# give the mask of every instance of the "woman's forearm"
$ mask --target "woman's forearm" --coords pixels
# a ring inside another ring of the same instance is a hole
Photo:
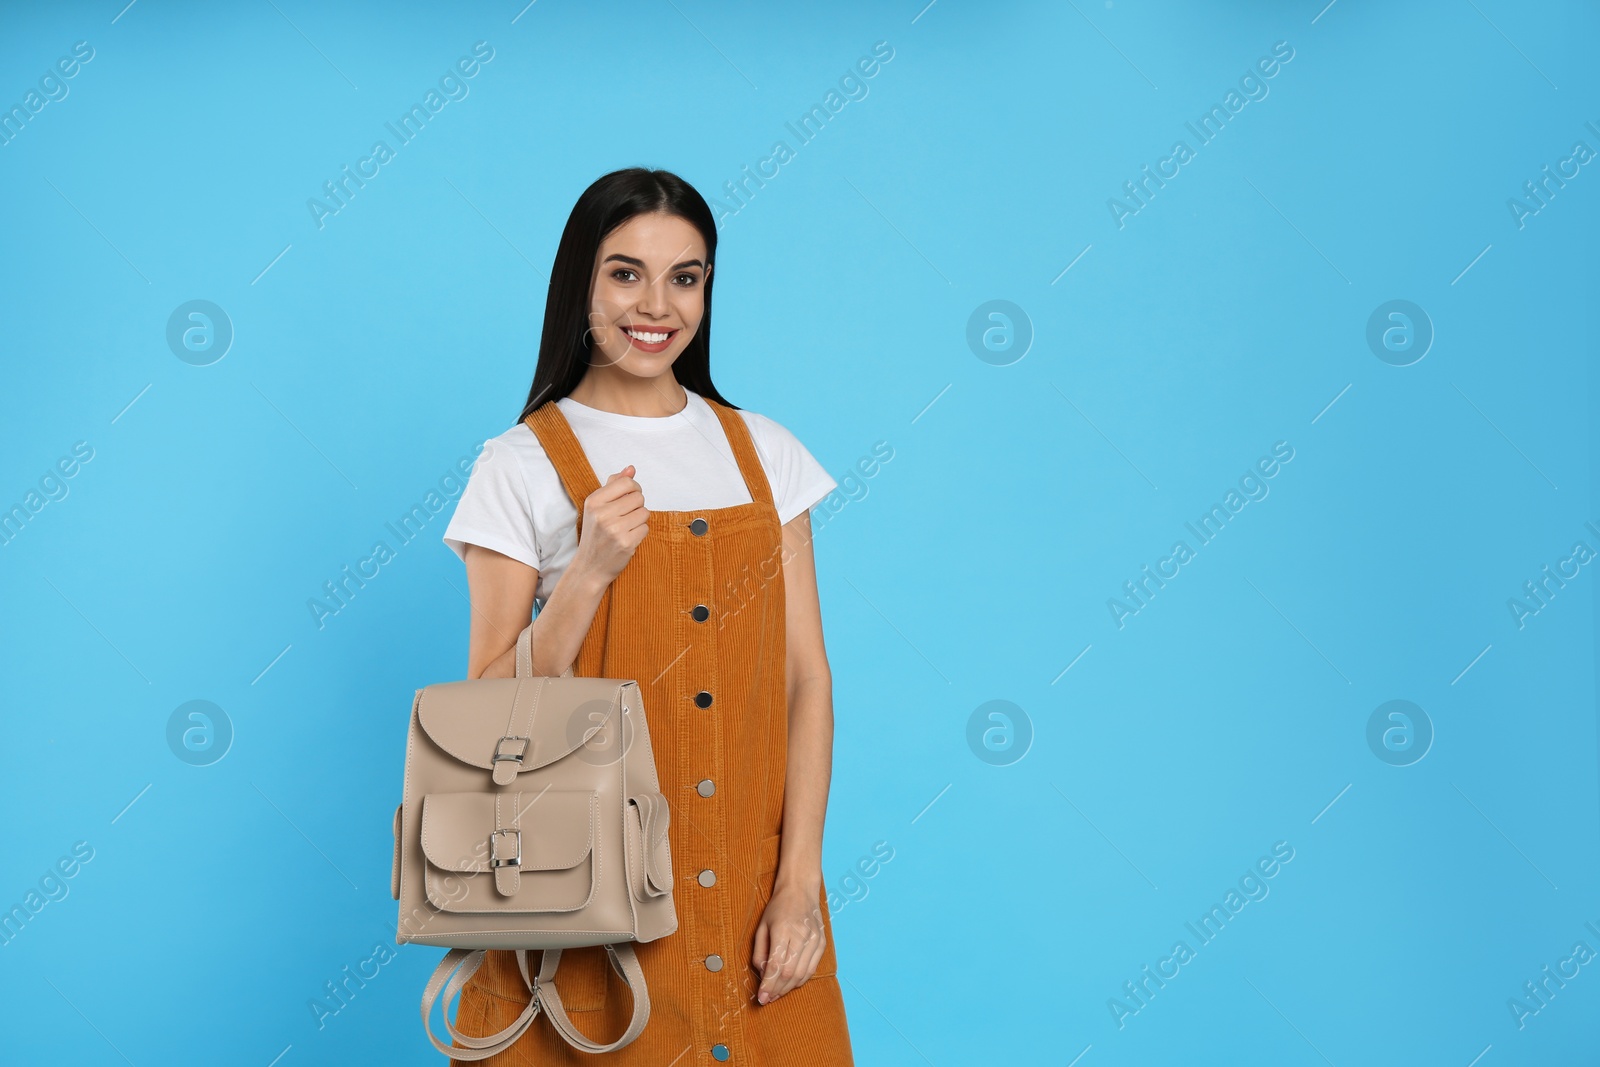
[[[533,676],[557,677],[574,664],[589,631],[609,581],[593,573],[578,558],[574,558],[534,620],[530,637]],[[480,678],[515,677],[516,648],[514,643],[489,663]]]
[[[813,896],[821,886],[822,838],[830,782],[833,735],[833,715],[831,677],[824,673],[797,680],[789,691],[787,762],[781,849],[776,884],[792,884]]]

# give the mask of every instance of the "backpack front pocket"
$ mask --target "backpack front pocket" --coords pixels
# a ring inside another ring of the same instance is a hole
[[[426,862],[425,888],[428,901],[438,910],[454,913],[508,913],[576,911],[588,904],[594,892],[599,800],[595,791],[546,789],[539,792],[465,792],[428,794],[423,799],[421,826],[422,849]]]

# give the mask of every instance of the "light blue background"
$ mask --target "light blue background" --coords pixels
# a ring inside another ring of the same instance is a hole
[[[417,999],[440,950],[407,946],[320,1029],[307,1002],[393,936],[390,829],[413,690],[463,674],[468,620],[463,566],[440,542],[446,511],[320,630],[306,603],[521,407],[532,375],[550,259],[573,200],[600,173],[637,163],[675,170],[711,198],[786,139],[796,155],[721,227],[712,372],[729,399],[781,421],[841,480],[882,441],[894,457],[813,518],[837,720],[824,875],[834,888],[881,841],[895,852],[834,916],[842,983],[860,1064],[1539,1064],[1577,1061],[1600,1041],[1600,963],[1590,963],[1519,1029],[1506,1003],[1583,941],[1600,952],[1595,640],[1597,568],[1591,563],[1520,629],[1506,603],[1597,526],[1595,243],[1600,167],[1591,162],[1520,228],[1506,203],[1581,140],[1600,151],[1596,9],[1577,2],[860,4],[365,5],[338,11],[296,0],[229,5],[111,2],[8,9],[0,37],[0,105],[12,106],[80,39],[96,54],[0,153],[5,229],[0,504],[9,509],[79,440],[95,454],[0,552],[6,727],[0,905],[9,909],[78,840],[95,856],[0,952],[8,1063],[440,1063],[418,1031]],[[305,206],[480,39],[495,58],[322,229]],[[1294,458],[1122,628],[1106,606],[1280,440]],[[225,359],[192,367],[166,346],[167,317],[193,298],[220,304],[237,333]],[[1366,345],[1368,315],[1392,298],[1420,304],[1436,334],[1420,362],[1392,367]],[[1391,698],[1423,707],[1436,734],[1424,759],[1396,768],[1367,746],[1367,718]],[[195,698],[224,708],[235,735],[223,760],[190,767],[167,747],[168,717]],[[1021,760],[994,767],[968,747],[968,719],[991,699],[1017,704],[1033,735]],[[1280,840],[1295,854],[1209,945],[1185,931]],[[1281,40],[1295,54],[1209,145],[1185,130]],[[786,130],[880,40],[895,54],[809,145]],[[1019,305],[1034,336],[1029,351],[980,359],[965,341],[974,309],[995,298]],[[1120,229],[1106,202],[1182,138],[1196,156]],[[1119,1028],[1107,1003],[1182,938],[1196,956]]]

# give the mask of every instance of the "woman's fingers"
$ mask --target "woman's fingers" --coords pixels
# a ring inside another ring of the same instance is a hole
[[[595,528],[604,528],[619,547],[631,551],[643,540],[647,532],[649,514],[641,488],[631,477],[634,467],[630,464],[609,477],[606,483],[588,497],[585,507],[585,523]]]
[[[753,966],[759,971],[764,971],[768,945],[768,924],[764,918],[758,925],[755,937],[751,961]]]
[[[757,1003],[769,1003],[810,979],[820,959],[820,939],[806,937],[804,929],[797,929],[793,923],[770,924],[764,919],[758,927],[752,962],[762,974],[762,980],[757,992]],[[768,932],[773,924],[779,928],[776,934]],[[765,952],[770,941],[771,951]]]
[[[613,474],[600,486],[586,498],[585,507],[592,507],[596,510],[606,509],[620,501],[625,502],[628,506],[623,510],[629,510],[643,503],[642,487],[631,477],[634,467],[630,465]]]
[[[770,1002],[787,990],[784,986],[782,971],[785,962],[792,954],[788,941],[779,933],[775,936],[769,935],[771,949],[759,966],[763,978],[757,991],[757,1003],[764,1004]],[[757,938],[768,931],[768,923],[764,919]]]

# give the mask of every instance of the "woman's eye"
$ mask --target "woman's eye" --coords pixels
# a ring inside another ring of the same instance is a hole
[[[697,284],[699,277],[691,272],[683,272],[675,276],[675,280],[683,287],[689,287]],[[630,268],[618,268],[612,274],[613,278],[619,281],[631,281],[637,279],[637,273]]]

